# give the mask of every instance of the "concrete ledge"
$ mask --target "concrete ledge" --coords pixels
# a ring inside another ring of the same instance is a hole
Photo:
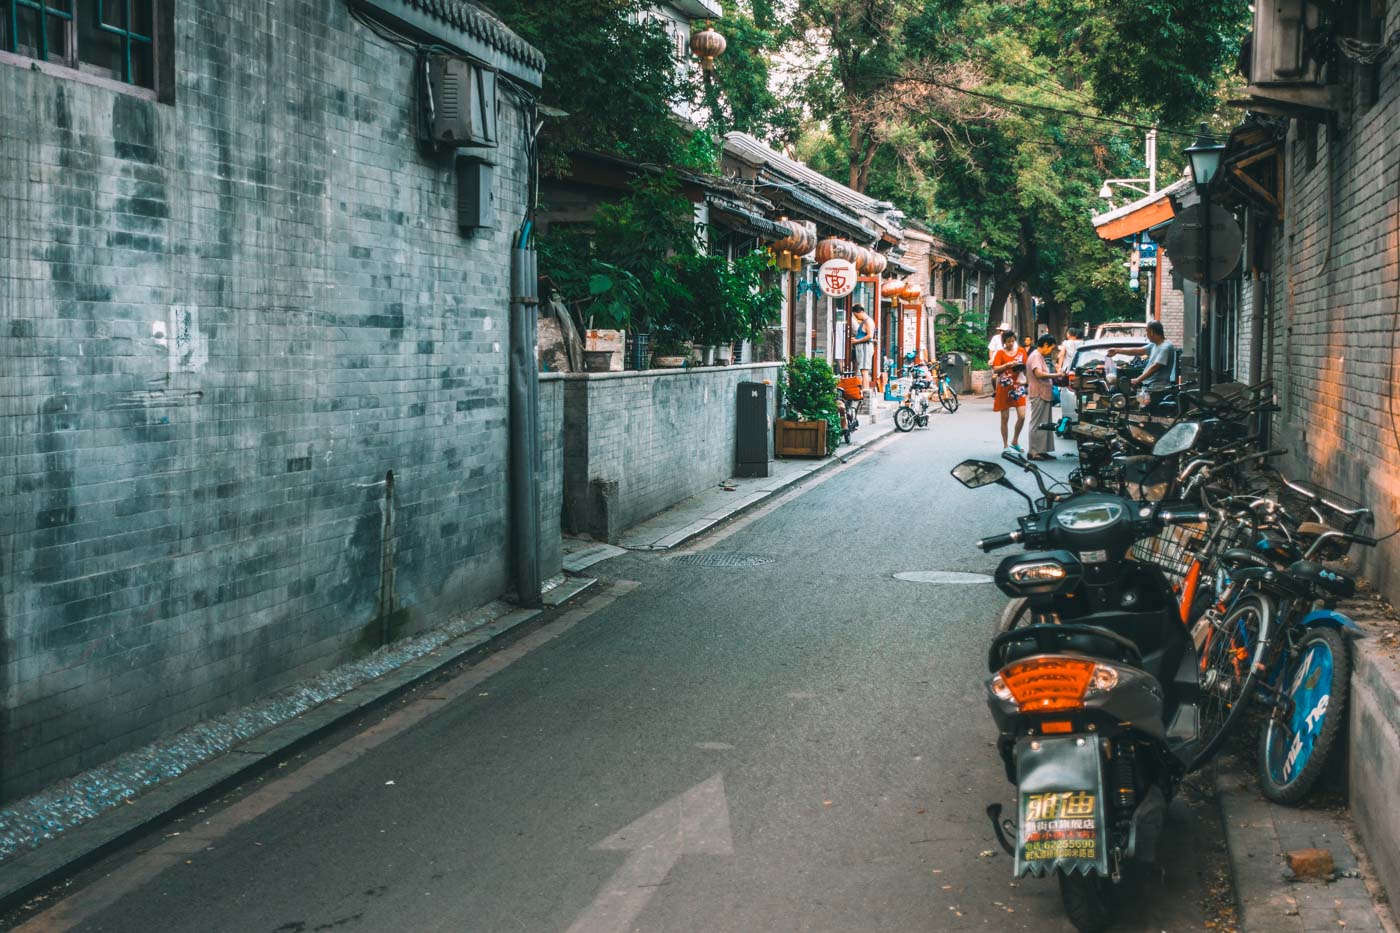
[[[641,370],[628,370],[608,372],[550,373],[541,375],[541,379],[548,377],[570,381],[597,381],[621,379],[645,379],[684,376],[700,376],[749,370],[780,368],[785,364],[778,361],[718,366],[685,367]]]
[[[1393,903],[1400,899],[1400,655],[1400,647],[1394,639],[1373,636],[1353,641],[1354,668],[1351,685],[1348,761],[1350,807],[1360,836],[1378,878]]]

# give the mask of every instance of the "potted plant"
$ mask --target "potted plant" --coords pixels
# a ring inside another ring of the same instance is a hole
[[[775,455],[780,456],[822,457],[835,448],[840,434],[840,417],[837,407],[836,378],[828,363],[821,359],[798,356],[790,360],[784,368],[781,384],[786,417],[775,421]]]
[[[684,341],[673,335],[667,334],[658,337],[654,345],[653,360],[654,366],[658,368],[677,368],[684,367],[690,360],[690,350]]]

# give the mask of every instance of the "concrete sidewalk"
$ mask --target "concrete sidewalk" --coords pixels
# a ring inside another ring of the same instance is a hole
[[[355,714],[384,705],[443,670],[483,650],[504,635],[539,616],[543,610],[518,608],[499,600],[469,612],[444,625],[385,647],[361,660],[325,672],[266,699],[162,739],[0,809],[0,914],[160,824],[219,796],[277,764]],[[595,579],[560,576],[548,582],[543,601],[546,609],[557,607],[593,586]]]
[[[665,550],[677,547],[723,522],[780,494],[789,488],[863,453],[873,444],[894,432],[892,406],[886,410],[877,409],[873,422],[863,419],[850,445],[841,445],[834,455],[819,460],[799,459],[777,459],[771,462],[770,476],[761,478],[731,478],[722,484],[683,501],[634,526],[623,533],[619,543],[626,550]],[[927,430],[937,430],[938,416],[934,415]]]

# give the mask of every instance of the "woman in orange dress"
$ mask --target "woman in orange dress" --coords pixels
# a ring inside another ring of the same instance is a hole
[[[1004,335],[1002,348],[991,358],[995,382],[994,410],[1000,413],[1001,436],[1005,449],[1021,452],[1019,440],[1025,422],[1026,386],[1024,381],[1025,351],[1017,345],[1015,334],[1008,332]],[[1015,427],[1008,444],[1008,426],[1009,414],[1014,409],[1016,413]]]

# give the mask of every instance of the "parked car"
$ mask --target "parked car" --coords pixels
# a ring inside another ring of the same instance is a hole
[[[1146,322],[1116,322],[1097,325],[1094,335],[1094,341],[1121,338],[1134,338],[1146,343]]]
[[[1114,351],[1141,348],[1147,344],[1145,334],[1140,338],[1130,335],[1087,341],[1078,347],[1072,359],[1067,362],[1065,371],[1071,375],[1070,386],[1072,393],[1067,401],[1065,390],[1061,391],[1062,413],[1078,419],[1097,410],[1106,410],[1108,403],[1101,386],[1107,375],[1106,361],[1112,356],[1120,379],[1126,384],[1126,380],[1140,373],[1145,366],[1145,357],[1137,356],[1115,355]]]

